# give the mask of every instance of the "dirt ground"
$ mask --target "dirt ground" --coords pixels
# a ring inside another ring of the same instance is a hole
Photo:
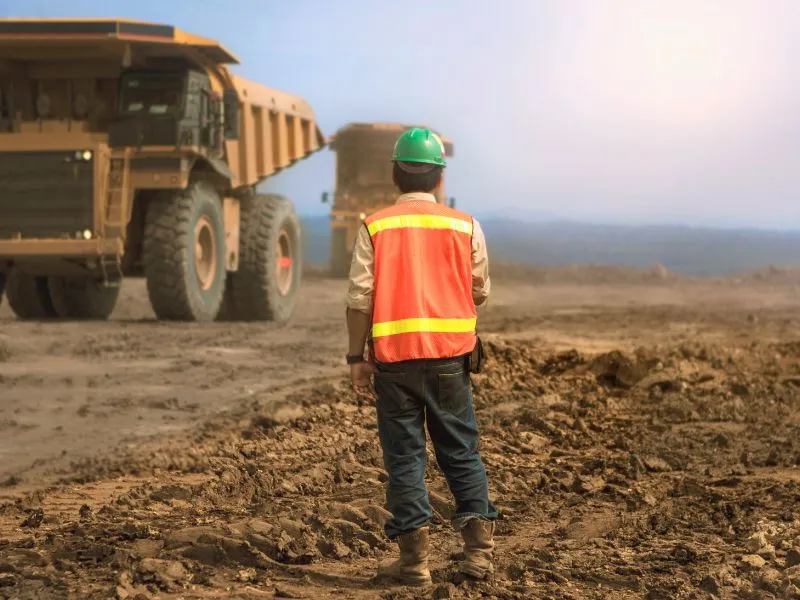
[[[480,313],[479,332],[489,343],[488,371],[472,378],[491,493],[502,514],[497,533],[497,572],[493,581],[477,584],[454,577],[459,541],[446,522],[454,507],[431,453],[428,476],[436,518],[432,525],[434,589],[379,588],[370,580],[378,561],[395,555],[384,537],[384,475],[372,407],[355,400],[346,383],[343,283],[310,276],[304,281],[300,308],[290,325],[155,323],[141,281],[126,283],[116,315],[107,323],[20,323],[0,305],[0,597],[7,598],[611,598],[800,598],[800,316],[800,275],[778,270],[719,280],[681,278],[656,269],[642,272],[590,267],[555,271],[499,269],[490,305]]]

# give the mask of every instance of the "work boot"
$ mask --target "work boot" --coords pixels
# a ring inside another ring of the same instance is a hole
[[[423,527],[415,531],[398,537],[397,541],[400,548],[400,558],[392,562],[381,564],[378,568],[377,578],[382,579],[390,579],[403,585],[416,586],[424,586],[432,584],[431,574],[428,565],[429,527]]]
[[[493,555],[495,545],[493,541],[493,535],[495,527],[495,522],[476,518],[470,520],[461,530],[461,534],[464,541],[464,552],[465,558],[459,565],[459,571],[464,574],[476,579],[483,579],[494,572]]]

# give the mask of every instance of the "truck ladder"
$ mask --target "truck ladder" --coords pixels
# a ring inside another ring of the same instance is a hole
[[[110,161],[108,180],[106,210],[102,234],[105,239],[116,238],[125,239],[130,198],[130,150],[126,148],[121,156],[113,156]],[[121,261],[121,256],[117,254],[113,256],[101,256],[100,263],[104,285],[117,287],[122,278]]]

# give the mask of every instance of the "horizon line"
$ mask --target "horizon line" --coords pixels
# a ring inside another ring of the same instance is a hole
[[[582,220],[563,218],[538,218],[523,214],[516,218],[507,215],[491,214],[486,214],[482,216],[480,212],[472,213],[483,222],[509,221],[518,224],[543,225],[552,225],[556,224],[585,226],[601,228],[624,228],[635,229],[662,228],[740,232],[751,232],[789,234],[800,235],[800,227],[782,228],[759,225],[694,224],[674,222],[651,222],[633,223],[621,221],[602,221]],[[330,219],[329,214],[304,214],[298,213],[298,219]]]

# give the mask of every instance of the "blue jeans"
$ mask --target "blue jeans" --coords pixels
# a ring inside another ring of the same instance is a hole
[[[375,388],[378,396],[377,407],[378,427],[385,468],[388,474],[387,503],[392,516],[385,526],[386,535],[392,539],[426,525],[433,516],[425,483],[426,455],[425,424],[433,444],[438,464],[445,476],[456,503],[456,512],[452,519],[454,527],[461,528],[470,518],[497,519],[497,510],[489,500],[487,475],[478,450],[479,432],[474,413],[471,384],[464,357],[454,359],[405,361],[396,363],[378,363],[375,378]]]

